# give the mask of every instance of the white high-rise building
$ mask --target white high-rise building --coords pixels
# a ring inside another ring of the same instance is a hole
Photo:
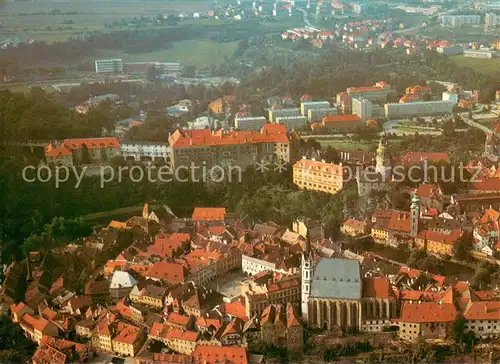
[[[301,303],[302,317],[304,322],[308,322],[309,303],[309,299],[311,290],[311,285],[313,277],[314,262],[311,250],[310,243],[310,239],[309,234],[306,238],[306,249],[302,255],[301,266]]]
[[[362,122],[366,121],[372,117],[372,103],[368,100],[362,97],[354,97],[352,100],[352,113],[359,116]]]
[[[494,28],[498,26],[499,20],[499,16],[494,13],[486,13],[485,18],[485,26],[489,28]]]

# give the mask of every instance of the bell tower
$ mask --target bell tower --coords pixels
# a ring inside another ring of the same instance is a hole
[[[310,243],[310,236],[308,231],[307,233],[305,247],[304,251],[302,255],[301,266],[301,305],[302,315],[304,322],[308,323],[308,305],[311,288],[311,285],[313,273],[313,258]]]
[[[386,181],[390,178],[391,174],[391,162],[388,154],[387,147],[387,142],[384,136],[381,136],[378,147],[376,153],[376,172],[380,174],[384,177],[384,181]]]
[[[410,234],[413,238],[417,236],[419,231],[420,209],[420,199],[416,192],[414,192],[412,197],[412,201],[410,209]]]

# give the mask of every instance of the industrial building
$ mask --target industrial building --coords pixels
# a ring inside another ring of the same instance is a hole
[[[96,60],[95,63],[95,72],[98,73],[123,73],[124,68],[122,59],[109,59],[105,60]]]

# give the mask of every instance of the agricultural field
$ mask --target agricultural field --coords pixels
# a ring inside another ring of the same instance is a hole
[[[483,59],[475,58],[460,56],[452,56],[451,59],[460,67],[469,67],[475,70],[476,72],[488,74],[491,73],[500,72],[500,59]]]
[[[63,0],[59,1],[43,0],[14,1],[10,0],[3,10],[2,23],[3,27],[0,38],[11,37],[20,41],[34,40],[53,41],[62,41],[72,37],[81,36],[87,32],[105,29],[105,25],[117,20],[145,16],[153,16],[164,13],[185,11],[190,12],[205,12],[209,10],[212,4],[212,0],[180,0],[158,1],[120,0]],[[53,29],[59,27],[63,29]]]
[[[119,51],[101,51],[100,58],[121,58],[126,62],[145,62],[149,61],[170,62],[179,62],[186,66],[193,66],[200,67],[213,64],[219,64],[223,62],[225,57],[230,58],[234,55],[238,42],[227,42],[221,43],[209,40],[200,40],[189,40],[176,42],[169,48],[164,50],[148,53],[129,54]]]

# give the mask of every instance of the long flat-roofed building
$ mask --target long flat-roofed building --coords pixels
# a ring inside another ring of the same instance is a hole
[[[343,186],[343,169],[342,164],[333,164],[322,161],[309,160],[304,158],[293,165],[293,181],[299,188],[304,189],[328,193],[335,194],[342,190]]]
[[[452,113],[454,108],[454,103],[451,101],[421,101],[423,102],[400,103],[395,103],[385,104],[385,116],[388,118],[406,118],[415,116],[436,115],[441,114]]]
[[[296,116],[301,116],[300,112],[298,108],[288,108],[276,109],[272,108],[268,110],[269,114],[268,118],[271,123],[275,123],[277,122],[277,118],[281,117]]]
[[[309,109],[307,114],[307,118],[309,122],[321,122],[324,117],[327,116],[334,116],[338,115],[338,109],[335,107],[327,107],[329,108]]]
[[[121,59],[109,59],[105,60],[96,60],[95,63],[95,72],[98,73],[123,73],[124,68],[123,65],[123,60]]]
[[[322,122],[323,128],[325,132],[332,132],[337,131],[354,130],[359,127],[363,126],[361,119],[358,115],[339,115],[337,116],[327,116],[323,118]]]
[[[301,131],[307,128],[307,119],[305,116],[299,115],[295,115],[297,116],[284,116],[276,118],[276,123],[285,125],[289,131],[293,129]]]
[[[331,106],[329,102],[327,101],[302,101],[300,109],[301,113],[304,117],[308,115],[308,111],[312,109],[319,109],[330,108]]]

